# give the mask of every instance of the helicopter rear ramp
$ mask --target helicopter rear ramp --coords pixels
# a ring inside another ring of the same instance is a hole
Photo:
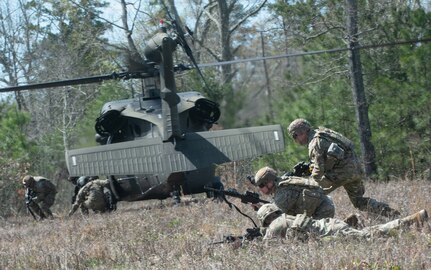
[[[208,167],[217,164],[257,157],[265,154],[283,151],[285,146],[281,125],[264,126],[192,133],[185,134],[184,138],[171,141],[163,142],[160,138],[144,139],[80,149],[66,151],[66,162],[71,176],[94,175],[130,175],[168,173],[184,171],[190,171]]]

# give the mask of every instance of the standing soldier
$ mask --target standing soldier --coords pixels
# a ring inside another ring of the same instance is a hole
[[[261,230],[265,240],[275,238],[298,238],[305,241],[309,235],[320,237],[333,236],[346,236],[367,239],[374,236],[380,237],[383,236],[389,236],[392,230],[410,226],[414,224],[419,227],[423,226],[428,220],[428,213],[424,209],[414,214],[401,219],[396,219],[387,223],[372,226],[361,229],[356,229],[350,226],[346,223],[338,219],[328,218],[318,220],[308,217],[303,214],[294,216],[292,215],[283,214],[279,208],[273,204],[265,204],[257,211],[257,216],[260,221],[263,228]]]
[[[94,180],[89,182],[82,187],[77,194],[76,199],[68,215],[71,216],[80,207],[82,213],[87,214],[89,209],[95,212],[103,213],[107,211],[115,210],[116,204],[109,188],[110,184],[108,179],[104,180]]]
[[[36,214],[42,219],[49,217],[49,219],[53,217],[50,207],[54,204],[55,198],[57,192],[54,184],[44,177],[40,176],[36,176],[26,175],[22,181],[23,184],[26,189],[26,203],[27,207],[34,218]]]
[[[355,153],[353,143],[348,139],[339,133],[324,127],[314,130],[312,129],[310,123],[306,120],[301,118],[293,121],[288,128],[288,132],[295,142],[301,145],[308,145],[309,155],[310,160],[313,165],[311,176],[324,189],[326,194],[331,192],[339,187],[343,186],[347,193],[351,202],[357,209],[389,217],[399,216],[399,211],[393,209],[387,204],[368,197],[364,197],[365,189],[363,181],[364,175],[361,165]]]
[[[306,215],[317,219],[333,217],[335,212],[335,208],[331,198],[329,196],[325,195],[318,183],[311,179],[293,176],[288,176],[278,177],[275,170],[269,167],[264,167],[257,172],[254,179],[255,185],[259,187],[260,191],[264,194],[274,194],[274,203],[280,208],[282,212],[290,215],[294,215],[306,213]]]

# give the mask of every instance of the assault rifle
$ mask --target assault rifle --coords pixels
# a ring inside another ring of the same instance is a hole
[[[303,161],[300,161],[302,162],[298,162],[293,168],[293,171],[291,172],[287,172],[282,176],[298,176],[296,177],[310,176],[311,174],[312,167],[311,163],[307,163]]]
[[[259,198],[259,194],[258,194],[254,192],[247,191],[243,194],[239,193],[237,190],[233,189],[221,190],[223,189],[216,189],[208,187],[204,187],[205,190],[214,192],[214,195],[220,197],[224,199],[226,195],[231,197],[240,198],[242,203],[249,203],[253,204],[260,203],[269,203],[269,201],[263,200]]]
[[[226,195],[231,197],[240,198],[242,203],[249,203],[253,204],[262,203],[269,203],[268,201],[260,199],[258,194],[253,192],[248,191],[244,194],[239,193],[237,190],[233,189],[229,189],[225,190],[221,189],[216,189],[208,187],[204,187],[205,190],[213,192],[215,198],[219,197],[223,199],[229,206],[231,209],[233,205],[237,211],[242,215],[250,219],[256,228],[258,227],[252,218],[246,214],[241,211],[237,206],[230,202],[226,199]]]
[[[250,241],[251,241],[259,237],[262,237],[259,226],[254,228],[248,228],[247,227],[246,232],[244,235],[238,236],[228,235],[223,237],[223,240],[213,242],[209,243],[212,245],[217,244],[228,243],[232,243],[239,240],[242,242],[245,240]]]
[[[37,220],[37,218],[32,209],[31,208],[30,204],[36,209],[37,213],[40,217],[42,219],[46,218],[45,214],[44,214],[37,203],[33,201],[33,199],[35,196],[34,192],[32,189],[28,188],[26,190],[25,196],[25,200],[26,206],[28,210],[35,220]]]

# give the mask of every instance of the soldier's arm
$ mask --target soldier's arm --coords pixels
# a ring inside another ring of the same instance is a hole
[[[43,201],[44,197],[45,199],[45,194],[42,192],[34,192],[34,197],[33,195],[32,199],[35,203],[39,203],[39,202]]]
[[[73,204],[72,208],[68,214],[68,216],[72,216],[79,207],[80,204],[76,202],[76,203]]]
[[[78,195],[77,193],[76,199],[73,205],[72,204],[72,208],[70,211],[68,215],[70,216],[74,214],[74,213],[85,200],[85,196],[87,192],[89,185],[87,185],[85,186],[79,190]]]
[[[310,143],[309,150],[309,154],[311,163],[313,163],[313,168],[311,174],[312,178],[317,181],[321,180],[325,173],[325,152],[324,145],[322,145],[322,141],[317,138],[316,138]]]
[[[86,184],[88,185],[86,185],[79,190],[77,195],[76,196],[75,204],[79,204],[78,205],[84,202],[85,200],[86,195],[88,192],[91,186],[91,185]]]

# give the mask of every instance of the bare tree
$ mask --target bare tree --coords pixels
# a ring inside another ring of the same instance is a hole
[[[257,14],[265,5],[268,0],[263,0],[252,3],[248,2],[246,6],[246,1],[233,0],[235,1],[219,0],[212,0],[204,5],[202,1],[193,0],[189,2],[196,7],[195,11],[196,19],[195,31],[201,34],[194,39],[201,47],[217,61],[228,61],[233,59],[235,54],[239,48],[239,45],[233,45],[234,36],[239,28],[247,23],[249,19]],[[232,65],[224,65],[221,67],[222,73],[222,84],[230,82],[235,73],[232,70]],[[211,30],[214,30],[217,36],[210,37]],[[215,48],[213,44],[219,44]]]
[[[41,18],[40,14],[41,10],[36,1],[33,10],[27,8],[28,0],[8,1],[9,0],[0,2],[0,64],[5,75],[0,77],[0,81],[8,86],[16,86],[27,83],[32,81],[34,50],[34,45],[40,40],[41,32]],[[15,96],[18,108],[21,110],[27,108],[22,92],[16,91]]]
[[[362,66],[360,56],[358,37],[357,16],[357,5],[356,0],[346,0],[347,26],[349,40],[348,41],[350,52],[349,56],[350,78],[352,89],[352,93],[355,106],[361,145],[361,148],[363,155],[364,166],[366,175],[371,175],[377,172],[377,166],[375,162],[375,152],[374,147],[371,141],[371,129],[368,114],[368,107],[364,87],[362,71]]]

